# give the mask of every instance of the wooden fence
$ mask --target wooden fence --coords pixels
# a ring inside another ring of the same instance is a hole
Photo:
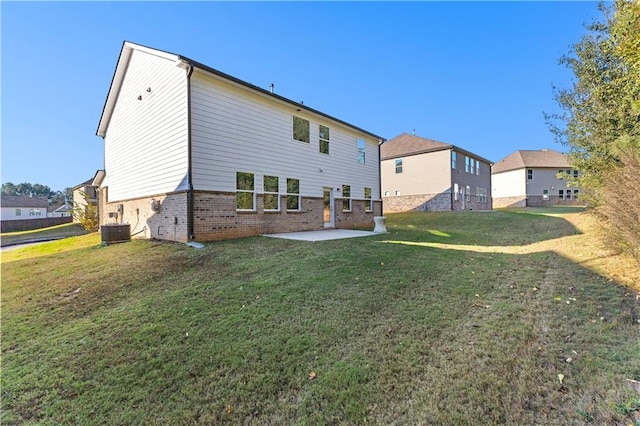
[[[53,226],[72,222],[73,218],[71,217],[58,217],[54,218],[23,219],[17,220],[1,220],[1,232],[3,233],[7,232],[24,231],[45,228]]]

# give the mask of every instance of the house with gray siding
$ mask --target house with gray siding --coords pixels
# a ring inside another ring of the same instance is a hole
[[[517,207],[580,204],[580,189],[575,180],[579,175],[579,171],[571,167],[567,154],[549,149],[539,150],[519,150],[509,155],[495,164],[492,169],[492,195],[495,207]]]
[[[384,209],[385,213],[414,211],[491,210],[491,162],[483,157],[454,145],[404,133],[381,144],[381,172]]]
[[[374,216],[381,215],[379,144],[385,140],[375,134],[307,106],[241,80],[181,55],[126,42],[121,51],[96,133],[105,140],[105,171],[99,190],[101,224],[128,223],[131,227],[131,234],[140,237],[181,241],[208,241],[270,233],[337,228],[374,227]]]

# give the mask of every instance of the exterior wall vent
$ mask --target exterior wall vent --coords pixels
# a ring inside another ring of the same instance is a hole
[[[116,243],[127,242],[131,240],[130,231],[130,224],[108,224],[101,226],[101,231],[102,243],[106,245]]]

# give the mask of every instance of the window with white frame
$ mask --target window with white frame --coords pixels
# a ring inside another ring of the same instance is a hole
[[[21,216],[21,214],[22,210],[18,208],[16,209],[15,210],[15,216]]]
[[[366,158],[366,144],[364,140],[362,139],[357,139],[357,159],[358,163],[363,164],[365,164]]]
[[[345,211],[351,211],[351,202],[350,185],[342,185],[342,199],[343,205],[342,210]]]
[[[292,211],[300,211],[300,183],[299,179],[287,178],[287,210]]]
[[[370,212],[373,210],[372,197],[372,189],[368,187],[364,188],[365,208],[365,212]]]
[[[577,200],[578,199],[578,195],[579,191],[580,190],[577,189],[573,190],[573,198]]]
[[[293,139],[299,141],[309,143],[310,141],[310,121],[303,118],[293,115]]]
[[[573,170],[573,176],[574,178],[578,178],[579,174],[578,170]]]
[[[41,209],[35,208],[35,209],[33,208],[29,210],[29,215],[32,216],[41,216],[42,212],[41,213]]]
[[[400,196],[401,194],[400,190],[395,190],[395,196]]]
[[[476,175],[480,175],[480,162],[477,160],[475,160],[476,170],[475,168],[476,172]]]
[[[475,160],[472,158],[470,158],[470,168],[469,173],[471,174],[475,174]]]
[[[246,172],[236,172],[236,209],[243,211],[251,211],[255,210],[255,189],[254,174]]]
[[[533,180],[533,169],[527,169],[527,179],[529,180]]]
[[[470,161],[471,159],[467,156],[465,156],[465,172],[468,173],[470,172]]]
[[[471,195],[470,186],[467,185],[466,188],[466,201],[471,201]]]
[[[451,151],[451,168],[453,169],[457,169],[457,155],[456,151]]]
[[[395,173],[398,174],[399,174],[403,172],[403,161],[402,159],[399,159],[395,160]]]
[[[566,194],[565,199],[567,200],[571,200],[572,198],[572,194],[571,190],[567,189],[569,190],[566,190]]]
[[[265,175],[263,179],[263,193],[264,211],[279,211],[280,209],[279,182],[279,178],[276,176],[271,176]]]
[[[388,191],[384,191],[384,196],[387,197],[385,196],[390,196],[390,191],[386,190]]]
[[[456,183],[455,182],[453,186],[454,200],[457,201],[459,200],[459,185]]]
[[[563,180],[564,178],[564,170],[558,170],[557,176],[559,180]]]
[[[547,189],[543,189],[543,200],[549,200],[549,190]]]
[[[558,192],[558,195],[560,199],[564,200],[564,190],[560,189]]]
[[[319,125],[319,152],[325,154],[329,154],[329,149],[330,131],[329,127],[323,126],[324,125]]]

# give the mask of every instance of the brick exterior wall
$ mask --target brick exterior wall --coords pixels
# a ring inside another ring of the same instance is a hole
[[[551,196],[546,200],[541,196],[529,196],[527,197],[517,196],[515,197],[507,197],[497,198],[493,200],[495,208],[520,207],[541,207],[556,206],[579,205],[584,205],[579,199],[563,200],[556,196]]]
[[[526,207],[526,198],[521,196],[515,196],[513,197],[502,197],[493,199],[493,204],[494,208],[520,207]]]
[[[284,232],[292,232],[324,229],[323,206],[323,198],[302,197],[300,211],[286,211],[286,196],[281,196],[281,210],[277,212],[265,212],[262,194],[256,194],[256,212],[240,212],[236,210],[236,193],[195,191],[193,203],[194,209],[193,225],[195,241],[213,241]],[[137,199],[114,202],[108,202],[108,188],[104,188],[100,197],[102,214],[101,225],[115,223],[127,223],[131,225],[131,238],[148,238],[181,242],[188,242],[187,203],[187,192],[181,192]],[[381,201],[373,202],[373,212],[365,212],[365,200],[352,200],[352,212],[341,212],[342,200],[336,199],[335,228],[374,228],[374,216],[382,215]]]
[[[101,225],[116,223],[123,224],[129,223],[132,238],[146,238],[184,242],[188,242],[187,213],[187,197],[186,192],[180,192],[115,202],[103,202],[108,199],[107,189],[103,189],[100,197],[102,214],[101,219]],[[121,210],[118,205],[122,205]]]
[[[465,210],[492,210],[492,205],[491,200],[488,196],[486,202],[480,202],[479,197],[472,195],[468,201],[465,197],[464,204],[460,195],[457,200],[452,201],[452,193],[442,193],[440,194],[430,194],[399,196],[391,196],[383,198],[385,213],[389,213],[413,211],[440,211]]]
[[[395,196],[383,197],[384,209],[385,213],[390,213],[414,211],[451,211],[451,194],[447,193],[443,193],[439,194],[428,194],[400,196]]]
[[[556,196],[550,196],[548,200],[544,200],[542,196],[529,196],[526,200],[526,207],[540,207],[555,206],[559,206],[584,205],[579,199],[563,200]]]

